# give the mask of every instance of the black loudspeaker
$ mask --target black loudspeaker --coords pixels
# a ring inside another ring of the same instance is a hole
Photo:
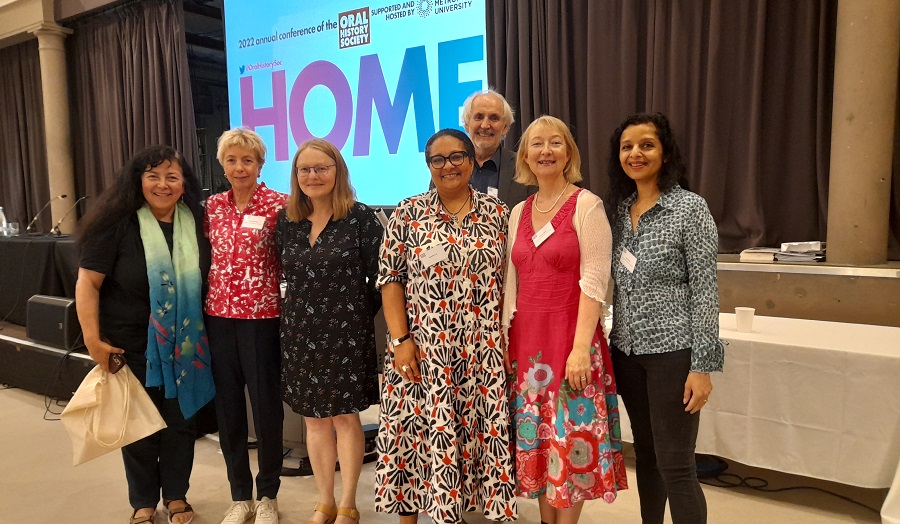
[[[28,339],[50,346],[67,350],[82,345],[81,336],[81,329],[77,316],[74,299],[69,298],[40,295],[34,295],[27,301],[27,311],[26,332]]]

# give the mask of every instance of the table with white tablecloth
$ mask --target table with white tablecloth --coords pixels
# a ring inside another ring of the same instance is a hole
[[[736,332],[734,314],[720,314],[720,336],[728,341],[724,373],[712,373],[714,390],[707,406],[703,408],[696,452],[728,458],[748,465],[869,488],[891,488],[881,512],[883,524],[900,524],[900,328],[756,316],[750,333]],[[626,414],[623,418],[623,436],[630,442],[631,437]]]

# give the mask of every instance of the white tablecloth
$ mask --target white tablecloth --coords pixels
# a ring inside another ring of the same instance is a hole
[[[882,509],[882,523],[900,524],[900,328],[756,316],[751,334],[736,332],[734,314],[720,314],[720,336],[731,343],[726,349],[725,372],[712,374],[714,391],[702,414],[696,452],[726,457],[748,465],[869,488],[892,488]],[[630,429],[623,415],[623,436],[630,441]]]

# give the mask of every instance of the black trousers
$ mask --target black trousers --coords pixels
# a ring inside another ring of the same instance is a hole
[[[707,522],[706,501],[696,474],[695,449],[699,425],[699,412],[692,415],[684,410],[683,398],[685,381],[690,370],[691,351],[687,349],[667,353],[647,355],[627,355],[612,346],[612,355],[618,392],[622,397],[631,423],[636,457],[636,469],[642,519],[644,524],[662,524],[668,499],[673,524],[703,524]]]
[[[196,433],[194,425],[194,418],[184,419],[177,398],[167,400],[164,395],[164,389],[160,387],[145,388],[167,425],[165,429],[122,448],[122,452],[130,503],[133,509],[156,507],[161,497],[165,500],[185,500],[193,464]],[[144,384],[146,371],[145,364],[140,359],[129,360],[129,366],[140,381]]]
[[[281,396],[281,355],[279,335],[280,319],[232,319],[206,315],[206,324],[212,359],[212,371],[217,392],[215,402],[219,428],[220,444],[225,460],[233,501],[253,500],[253,482],[247,446],[248,431],[245,386],[249,394],[258,444],[258,459],[259,471],[256,478],[257,498],[276,498],[279,488],[283,454],[283,412]]]

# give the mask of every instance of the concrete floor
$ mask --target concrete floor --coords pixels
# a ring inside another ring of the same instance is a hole
[[[115,452],[78,467],[71,467],[71,445],[61,422],[45,420],[44,397],[19,389],[0,389],[0,512],[0,524],[27,523],[125,523],[130,515],[121,456]],[[777,493],[764,493],[743,488],[729,489],[704,486],[709,508],[709,522],[718,524],[759,523],[820,524],[843,523],[877,523],[881,520],[877,513],[829,495],[809,490],[793,490]],[[214,439],[204,438],[197,441],[195,462],[189,499],[196,511],[195,524],[218,524],[231,503],[223,459]],[[765,479],[771,488],[812,485],[833,491],[875,508],[880,508],[887,490],[863,489],[757,469],[731,463],[728,472]],[[311,515],[316,499],[316,487],[312,477],[284,477],[278,500],[282,524],[304,523]],[[581,521],[587,523],[640,523],[636,488],[621,492],[614,504],[593,501],[586,503]],[[373,463],[363,467],[358,501],[363,523],[396,523],[397,516],[375,513],[373,509]],[[520,522],[539,523],[539,514],[535,501],[520,500]],[[491,522],[469,513],[465,519],[472,524]],[[633,460],[629,460],[629,481],[635,486]],[[374,408],[365,414],[364,421],[371,421],[378,415]],[[165,517],[158,516],[157,523],[165,523]],[[255,463],[255,452],[251,452],[251,463]],[[63,408],[51,406],[57,413]]]

